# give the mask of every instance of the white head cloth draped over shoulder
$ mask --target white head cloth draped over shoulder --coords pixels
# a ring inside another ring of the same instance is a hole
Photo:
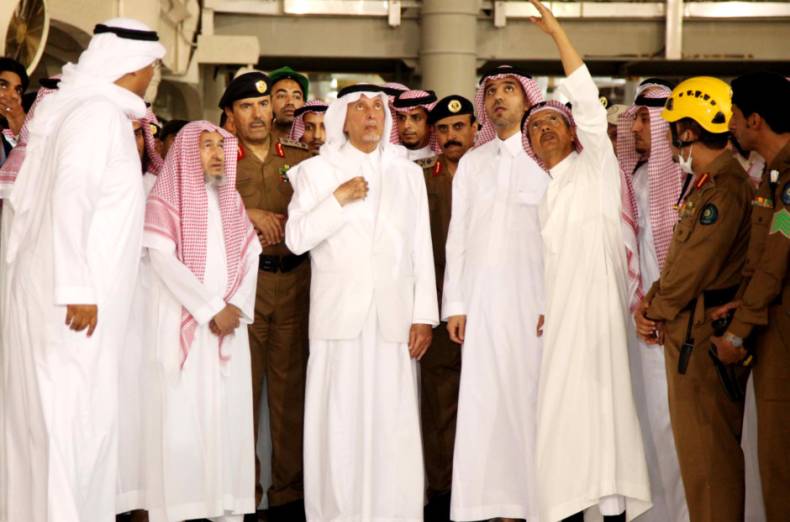
[[[639,265],[638,228],[636,200],[630,178],[620,168],[621,192],[621,223],[626,251],[628,274],[628,285],[629,307],[632,311],[636,309],[643,297]],[[536,103],[525,115],[522,122],[522,136],[528,136],[528,120],[535,114],[550,110],[560,113],[571,128],[575,130],[576,124],[571,110],[567,105],[555,100]],[[524,143],[526,152],[545,170],[543,162],[537,157],[528,140]],[[577,139],[574,144],[575,152],[581,153],[583,148]]]
[[[324,156],[328,161],[342,170],[344,162],[340,152],[348,140],[344,130],[348,106],[357,101],[364,95],[368,98],[378,97],[382,102],[385,115],[384,126],[379,147],[384,153],[393,153],[399,156],[404,156],[404,149],[397,145],[391,144],[388,139],[393,127],[393,119],[389,108],[387,95],[381,91],[381,87],[373,85],[361,84],[347,88],[352,91],[345,94],[341,91],[341,96],[330,104],[325,116],[326,142],[321,146],[320,155]]]
[[[477,115],[480,128],[476,136],[475,147],[480,146],[492,140],[496,137],[496,130],[493,123],[488,117],[485,111],[485,106],[484,99],[486,83],[490,80],[499,80],[507,77],[511,77],[518,81],[522,87],[526,97],[527,103],[527,109],[533,105],[544,100],[543,92],[538,85],[531,77],[508,65],[504,65],[484,74],[480,81],[474,98],[475,112]],[[522,141],[526,151],[528,144],[525,135]]]
[[[132,120],[142,118],[147,111],[143,98],[113,83],[126,74],[137,71],[164,57],[165,49],[158,41],[158,36],[144,23],[129,18],[115,18],[98,25],[99,31],[92,38],[87,49],[81,54],[77,64],[69,63],[64,66],[57,92],[42,100],[37,108],[35,120],[31,121],[26,156],[13,190],[8,200],[14,209],[15,215],[8,242],[7,259],[10,263],[15,257],[20,246],[26,239],[33,220],[33,211],[36,205],[44,205],[39,194],[51,192],[47,189],[54,182],[49,160],[53,151],[48,137],[65,117],[86,101],[102,97],[111,100]],[[120,33],[106,32],[107,27]]]
[[[145,247],[170,253],[175,251],[177,257],[202,283],[205,275],[208,216],[208,198],[199,147],[200,136],[204,132],[217,132],[224,138],[224,181],[218,188],[220,209],[227,260],[227,286],[224,299],[228,300],[238,288],[244,275],[241,271],[244,264],[244,256],[251,242],[256,240],[256,235],[247,215],[243,202],[235,187],[238,149],[236,138],[223,129],[207,121],[196,121],[188,124],[179,132],[147,200],[143,241]],[[185,363],[197,326],[196,321],[188,311],[182,308],[182,318],[180,335],[181,367]],[[221,339],[218,343],[219,356],[224,361],[228,359],[221,351]]]
[[[23,125],[20,131],[17,144],[10,152],[5,162],[0,167],[0,199],[7,197],[11,190],[26,156],[26,151],[29,138],[29,127],[38,106],[42,99],[57,91],[43,86],[37,92],[36,97],[27,114]]]
[[[633,175],[640,158],[635,148],[635,140],[631,127],[638,111],[643,107],[647,108],[650,116],[651,148],[648,161],[649,210],[649,219],[659,267],[662,268],[668,252],[677,215],[674,207],[679,198],[683,180],[683,174],[678,165],[673,162],[670,144],[667,138],[669,125],[660,115],[663,108],[663,101],[671,95],[671,88],[666,85],[646,80],[639,87],[634,105],[620,115],[618,120],[617,145],[618,158],[621,168],[630,179]]]

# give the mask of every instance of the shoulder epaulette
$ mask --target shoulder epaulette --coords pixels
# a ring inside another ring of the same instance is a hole
[[[434,156],[430,156],[432,157],[413,160],[419,167],[424,169],[428,168],[432,168],[437,162],[438,157]]]
[[[309,150],[309,147],[305,144],[301,142],[284,137],[279,139],[279,143],[283,145],[283,146],[297,148],[305,150]]]

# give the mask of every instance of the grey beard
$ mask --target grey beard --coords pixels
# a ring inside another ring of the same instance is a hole
[[[225,180],[225,175],[217,176],[211,176],[207,174],[204,174],[204,180],[207,186],[217,188],[221,186]]]

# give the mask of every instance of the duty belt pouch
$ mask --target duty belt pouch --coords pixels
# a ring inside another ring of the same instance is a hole
[[[743,390],[738,380],[738,375],[735,370],[737,365],[726,365],[719,360],[715,345],[711,344],[708,353],[713,363],[718,376],[726,394],[731,401],[736,402],[744,401],[745,395],[745,390]],[[712,326],[714,331],[713,336],[720,337],[725,333],[734,316],[734,310],[732,310],[724,317],[713,321]],[[747,362],[740,364],[744,366],[748,366],[751,360],[752,355],[747,356]]]
[[[680,349],[680,352],[678,364],[678,373],[682,375],[686,374],[689,362],[694,348],[693,329],[697,300],[695,297],[689,304],[690,314],[685,339]]]

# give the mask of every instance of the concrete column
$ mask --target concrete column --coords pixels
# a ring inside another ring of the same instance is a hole
[[[423,88],[434,90],[440,98],[452,94],[460,94],[472,99],[475,91],[477,50],[476,31],[479,0],[423,0],[421,12],[421,39],[420,58]]]

